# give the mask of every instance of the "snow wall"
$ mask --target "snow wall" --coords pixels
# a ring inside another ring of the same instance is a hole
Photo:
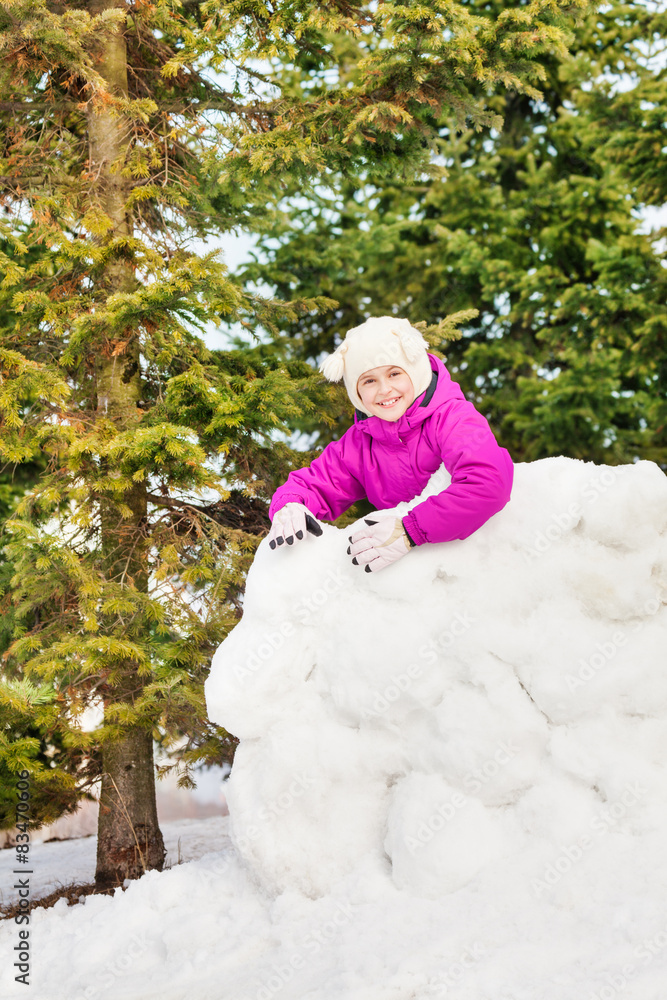
[[[532,876],[534,895],[556,883],[575,863],[591,887],[614,876],[619,858],[664,834],[667,822],[667,478],[653,462],[609,468],[562,457],[516,465],[513,495],[507,507],[467,540],[419,547],[385,571],[371,575],[352,565],[346,551],[349,531],[325,525],[322,537],[272,551],[262,542],[248,577],[244,617],[216,653],[205,691],[210,718],[241,739],[227,789],[234,844],[256,879],[270,893],[294,890],[316,898],[357,867],[369,867],[411,895],[437,897],[511,865]],[[394,509],[401,514],[450,482],[444,469],[435,473],[422,497]]]

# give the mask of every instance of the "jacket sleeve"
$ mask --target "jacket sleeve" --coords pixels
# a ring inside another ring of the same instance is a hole
[[[460,398],[450,401],[438,414],[430,429],[434,437],[431,444],[440,452],[445,467],[451,476],[451,483],[446,489],[413,508],[403,521],[408,533],[416,544],[433,543],[466,538],[480,527],[492,516],[504,507],[510,498],[513,479],[513,463],[507,450],[499,446],[485,417],[467,400]]]
[[[285,484],[274,493],[268,513],[272,519],[276,511],[291,502],[302,503],[318,519],[334,520],[355,502],[367,495],[360,477],[358,448],[351,439],[355,427],[350,427],[340,440],[329,443],[318,457],[307,467],[291,472]]]

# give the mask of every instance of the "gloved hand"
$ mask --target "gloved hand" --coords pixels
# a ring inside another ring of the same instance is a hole
[[[322,534],[322,528],[303,504],[292,502],[279,509],[273,517],[271,529],[268,536],[270,549],[274,549],[286,542],[291,546],[295,540],[303,539],[307,531],[318,537]]]
[[[352,556],[352,562],[356,565],[363,565],[366,572],[376,572],[391,564],[406,554],[415,544],[407,533],[400,518],[384,517],[377,521],[364,519],[365,527],[349,537],[350,545],[347,550],[348,555]]]

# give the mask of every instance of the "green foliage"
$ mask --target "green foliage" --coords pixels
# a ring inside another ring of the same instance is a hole
[[[664,202],[665,70],[655,68],[656,33],[664,32],[664,19],[638,2],[612,5],[589,15],[575,32],[568,55],[552,48],[537,57],[543,71],[540,97],[514,90],[489,97],[487,106],[503,118],[503,129],[466,127],[435,109],[436,155],[418,177],[386,178],[371,168],[361,182],[341,176],[305,203],[289,195],[276,205],[278,225],[261,247],[266,262],[245,268],[246,282],[264,282],[285,296],[325,294],[339,303],[329,314],[302,317],[286,331],[293,355],[315,359],[369,314],[394,313],[433,324],[460,310],[476,308],[476,317],[463,323],[460,337],[441,343],[454,377],[488,418],[517,461],[559,454],[613,464],[646,457],[667,468],[666,271],[658,237],[638,231],[638,214],[643,202]],[[508,8],[501,1],[471,4],[475,11],[498,20]],[[332,432],[320,424],[323,441]]]
[[[620,166],[640,203],[662,207],[667,201],[667,123],[665,113],[667,102],[667,68],[665,61],[667,26],[667,13],[651,2],[643,5],[634,3],[616,7],[615,25],[624,42],[624,51],[615,68],[626,70],[631,85],[619,88],[609,79],[599,81],[598,85],[583,97],[581,104],[589,110],[588,120],[591,128],[591,144],[600,163],[610,160]]]
[[[359,4],[331,0],[278,3],[97,0],[76,5],[55,5],[44,0],[0,0],[0,196],[4,210],[0,224],[0,446],[4,462],[40,470],[6,524],[5,612],[11,635],[5,647],[1,698],[4,777],[23,764],[64,809],[99,776],[104,746],[141,726],[174,755],[186,783],[193,765],[229,759],[234,741],[206,721],[202,687],[214,649],[239,619],[244,576],[267,525],[267,499],[297,458],[286,444],[293,429],[335,424],[339,390],[322,384],[309,365],[297,357],[279,331],[312,322],[334,304],[324,287],[269,300],[230,275],[218,253],[193,250],[193,241],[242,227],[268,232],[280,226],[280,200],[291,192],[316,191],[330,177],[409,177],[439,143],[436,120],[447,116],[475,135],[499,122],[493,94],[500,87],[536,100],[546,55],[563,59],[572,26],[585,0],[532,0],[520,8],[500,10],[450,2]],[[234,323],[247,334],[220,352],[207,349],[202,333],[213,324],[230,331]],[[79,724],[84,708],[103,711],[103,722],[88,733]],[[249,345],[259,327],[275,335],[274,343]]]
[[[76,730],[64,723],[53,689],[45,683],[37,687],[26,680],[0,680],[0,703],[2,710],[0,729],[0,831],[15,827],[17,814],[16,784],[19,772],[26,770],[30,776],[30,810],[26,815],[29,828],[35,829],[56,819],[65,812],[71,812],[86,792],[85,756],[82,752],[86,738],[75,748]]]

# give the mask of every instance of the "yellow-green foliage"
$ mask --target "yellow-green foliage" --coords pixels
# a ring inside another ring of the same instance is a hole
[[[477,89],[479,100],[502,121],[502,129],[489,120],[479,131],[471,118],[462,129],[453,110],[433,101],[433,121],[438,131],[432,162],[418,174],[400,174],[372,161],[361,179],[339,172],[307,196],[294,185],[283,198],[256,256],[244,269],[248,285],[262,283],[285,295],[327,294],[338,301],[338,308],[324,316],[302,315],[285,331],[296,356],[311,357],[332,349],[343,334],[370,314],[396,313],[429,324],[430,343],[446,352],[448,367],[518,462],[558,454],[609,465],[649,459],[667,470],[667,229],[646,231],[662,219],[645,207],[663,208],[667,194],[667,76],[664,57],[667,14],[659,5],[638,0],[605,4],[573,24],[566,53],[560,45],[545,44],[542,26],[528,24],[537,7],[499,0],[473,6],[498,25],[515,26],[500,48],[508,54],[525,41],[522,24],[536,44],[533,77],[542,93]],[[349,40],[332,44],[342,77],[356,81],[364,48]],[[303,74],[282,66],[279,76],[293,90],[303,86]],[[404,5],[406,19],[419,18],[421,4]],[[458,336],[450,321],[456,316],[460,324]]]
[[[3,671],[49,685],[48,715],[38,722],[43,739],[59,740],[58,770],[82,790],[99,774],[99,746],[133,726],[145,726],[188,767],[229,755],[229,738],[206,722],[202,687],[213,650],[239,618],[245,573],[267,524],[267,499],[295,459],[284,440],[313,415],[331,424],[336,391],[324,385],[308,363],[293,361],[280,334],[287,326],[336,305],[323,290],[277,301],[241,286],[217,252],[199,251],[197,242],[242,228],[271,228],[283,192],[320,185],[332,170],[363,178],[371,163],[386,174],[418,168],[431,155],[433,114],[446,112],[479,128],[498,119],[479,91],[503,86],[530,93],[544,74],[535,54],[561,50],[584,0],[537,0],[495,19],[464,3],[235,2],[185,3],[163,0],[97,9],[37,0],[0,0],[0,231],[0,448],[4,462],[41,461],[45,469],[4,528],[4,613],[13,633],[7,643]],[[362,52],[352,76],[338,66],[336,50],[352,39]],[[4,744],[7,768],[33,760],[34,743]],[[104,708],[104,722],[87,735],[75,723],[83,707]],[[12,688],[0,688],[0,707],[27,718],[27,701],[16,707]],[[209,350],[202,335],[217,325],[227,336],[227,349]],[[276,339],[252,342],[258,326]],[[127,64],[118,65],[120,28]],[[114,84],[105,83],[114,51]]]

